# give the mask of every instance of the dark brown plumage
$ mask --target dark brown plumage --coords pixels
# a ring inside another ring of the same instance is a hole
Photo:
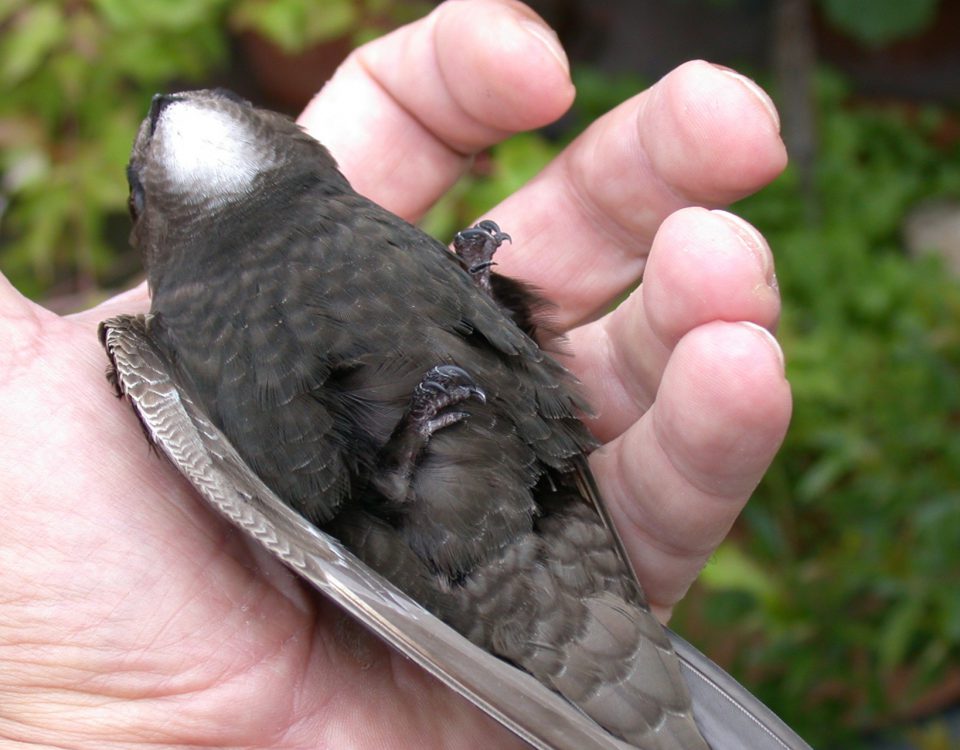
[[[579,418],[585,409],[566,372],[527,335],[541,325],[534,312],[541,304],[524,286],[495,276],[487,293],[453,254],[420,230],[352,191],[325,149],[285,117],[253,107],[224,92],[200,91],[157,98],[139,133],[129,168],[134,245],[141,251],[153,296],[146,332],[170,362],[178,381],[253,469],[286,503],[341,539],[355,554],[483,648],[531,672],[617,736],[651,750],[706,748],[691,716],[689,697],[666,633],[651,614],[601,510],[584,457],[594,444]],[[410,420],[412,399],[433,367],[461,367],[476,392],[438,410],[450,422],[422,436],[422,421]]]

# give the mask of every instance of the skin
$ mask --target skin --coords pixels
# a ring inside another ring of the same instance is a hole
[[[0,499],[0,738],[28,747],[86,748],[189,747],[473,748],[479,735],[492,747],[522,747],[514,737],[354,625],[204,508],[177,473],[148,450],[130,409],[108,389],[95,325],[109,315],[147,310],[149,298],[143,285],[88,311],[61,319],[33,304],[0,278],[0,473],[5,487]],[[780,310],[770,250],[755,229],[715,208],[758,189],[779,173],[786,159],[773,106],[756,86],[729,71],[698,61],[686,64],[601,119],[539,176],[488,214],[516,239],[497,259],[503,272],[534,281],[559,305],[558,322],[570,334],[569,359],[598,415],[590,424],[605,444],[592,458],[595,472],[651,600],[664,620],[734,521],[780,445],[792,408],[780,350],[772,335]],[[444,3],[434,14],[356,51],[306,110],[300,122],[330,148],[358,190],[413,220],[452,184],[475,152],[515,131],[550,123],[574,97],[565,58],[550,30],[523,5],[492,0]],[[643,275],[643,284],[611,315],[601,311]]]

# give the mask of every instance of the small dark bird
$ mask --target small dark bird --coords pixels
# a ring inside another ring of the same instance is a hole
[[[667,632],[651,613],[596,492],[585,457],[595,444],[579,417],[587,410],[568,374],[533,338],[551,340],[545,304],[530,287],[492,272],[493,253],[508,237],[490,220],[458,234],[454,252],[353,190],[325,148],[282,115],[254,107],[229,92],[217,90],[156,96],[138,134],[128,169],[133,244],[142,255],[152,296],[151,311],[136,328],[186,402],[223,433],[247,466],[292,509],[341,542],[367,565],[477,645],[537,678],[619,739],[648,750],[708,749],[693,717],[690,696]],[[104,338],[134,318],[107,320]],[[120,381],[128,377],[108,344]],[[184,440],[175,430],[155,440]]]

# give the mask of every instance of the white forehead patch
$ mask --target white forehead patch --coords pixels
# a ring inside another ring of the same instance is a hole
[[[270,166],[271,160],[256,143],[247,126],[226,113],[189,100],[171,102],[162,111],[153,136],[155,145],[159,147],[160,157],[168,178],[185,193],[204,199],[224,198],[246,192],[259,172]]]

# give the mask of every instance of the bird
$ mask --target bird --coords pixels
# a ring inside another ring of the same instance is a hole
[[[513,239],[489,219],[464,230],[454,238],[454,251],[352,189],[326,148],[286,116],[256,106],[225,89],[156,95],[137,134],[127,171],[132,245],[141,253],[152,305],[138,330],[187,401],[224,436],[249,471],[303,519],[341,542],[354,556],[479,648],[537,679],[617,739],[646,750],[707,750],[672,641],[652,612],[605,509],[586,458],[597,445],[583,421],[590,412],[575,380],[551,353],[562,345],[550,322],[551,304],[530,285],[494,272],[494,252]],[[123,379],[114,358],[113,380]]]

